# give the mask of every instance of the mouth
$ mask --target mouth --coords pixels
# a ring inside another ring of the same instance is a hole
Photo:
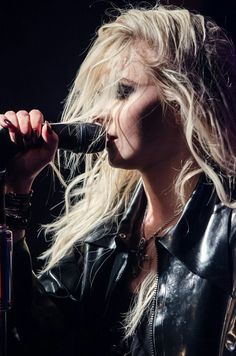
[[[107,134],[107,139],[106,144],[107,148],[109,148],[113,146],[115,141],[119,138],[118,137],[113,135]]]

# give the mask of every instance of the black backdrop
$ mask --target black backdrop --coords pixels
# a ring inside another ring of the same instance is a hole
[[[107,8],[112,7],[108,1],[84,1],[80,0],[74,1],[68,0],[64,2],[56,1],[21,1],[15,2],[7,0],[0,5],[0,97],[0,112],[3,113],[8,110],[14,110],[39,108],[43,113],[46,119],[50,121],[55,121],[59,119],[68,90],[75,76],[77,70],[84,57],[87,48],[97,28],[105,17],[104,13]],[[62,204],[52,210],[53,206],[61,201],[63,193],[62,187],[57,183],[54,189],[51,189],[51,174],[46,168],[34,183],[33,211],[31,228],[28,233],[28,239],[33,259],[33,265],[36,270],[41,264],[36,257],[46,248],[48,243],[38,231],[40,224],[49,222],[55,216],[59,214]],[[230,33],[235,41],[236,35],[235,14],[233,1],[225,0],[222,4],[213,0],[197,0],[173,1],[168,1],[198,11],[212,17]],[[114,1],[114,5],[123,7],[127,1]],[[148,3],[154,4],[155,0]]]

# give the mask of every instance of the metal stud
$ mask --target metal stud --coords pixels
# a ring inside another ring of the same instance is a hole
[[[118,235],[120,239],[124,240],[127,239],[127,235],[123,233],[119,233],[119,235]]]

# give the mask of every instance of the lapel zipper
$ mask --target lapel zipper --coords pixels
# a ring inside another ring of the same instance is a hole
[[[155,334],[155,327],[154,320],[156,311],[157,303],[158,282],[159,280],[159,264],[158,251],[157,244],[155,244],[156,248],[157,267],[156,283],[154,292],[153,297],[153,299],[151,303],[151,309],[150,318],[151,318],[149,331],[150,347],[150,355],[152,356],[156,356]]]

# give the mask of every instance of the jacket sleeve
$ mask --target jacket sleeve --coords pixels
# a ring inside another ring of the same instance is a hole
[[[232,276],[232,291],[231,296],[229,300],[226,316],[225,323],[226,327],[225,330],[224,343],[225,351],[224,355],[236,355],[236,209],[232,210],[230,229],[229,240],[229,247],[230,257]]]
[[[74,347],[76,330],[78,322],[77,316],[79,315],[79,296],[79,288],[81,273],[81,259],[78,254],[73,253],[62,261],[60,265],[46,273],[41,278],[37,278],[32,271],[30,254],[25,240],[15,244],[13,255],[13,314],[17,332],[19,337],[21,346],[25,355],[63,355],[67,354],[72,355]]]

